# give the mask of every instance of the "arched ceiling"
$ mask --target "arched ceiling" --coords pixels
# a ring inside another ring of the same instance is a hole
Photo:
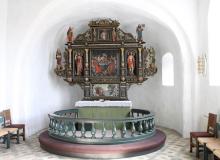
[[[38,75],[45,74],[44,81],[41,86],[42,87],[48,85],[47,91],[41,95],[46,104],[42,104],[47,105],[51,103],[43,97],[53,92],[54,87],[60,86],[58,81],[52,84],[48,81],[55,81],[52,72],[55,62],[55,51],[57,47],[64,49],[64,45],[66,33],[69,26],[73,26],[76,34],[86,31],[88,27],[87,25],[90,20],[95,18],[106,17],[119,20],[121,24],[120,28],[127,32],[131,32],[135,35],[135,29],[138,24],[145,24],[146,26],[143,35],[145,41],[156,49],[157,55],[159,58],[166,52],[171,52],[176,54],[178,60],[179,56],[179,65],[183,71],[182,81],[184,90],[182,94],[184,99],[190,99],[190,72],[189,67],[187,64],[183,66],[183,62],[190,53],[190,48],[186,39],[185,34],[182,29],[172,16],[157,6],[157,7],[150,3],[144,5],[145,1],[141,1],[137,4],[132,2],[128,4],[124,1],[117,2],[108,0],[104,2],[99,0],[94,0],[98,3],[89,3],[86,1],[78,1],[78,3],[65,3],[65,1],[53,1],[40,11],[36,19],[32,22],[22,38],[24,40],[20,43],[18,51],[15,57],[15,63],[16,73],[12,77],[13,83],[15,90],[13,93],[15,103],[20,103],[20,105],[28,110],[28,106],[42,106],[41,102],[35,103],[34,98],[35,95],[40,95],[41,90],[37,88],[29,88],[35,86],[39,83]],[[63,97],[67,96],[70,97],[76,93],[69,90]],[[185,106],[190,107],[190,101],[184,101],[181,108]],[[26,82],[21,86],[17,86],[17,81]],[[24,94],[23,99],[19,97],[21,90]],[[49,71],[49,75],[46,73],[45,68]],[[54,97],[58,97],[60,95],[53,95]],[[34,75],[32,76],[26,77],[26,75]],[[26,101],[28,96],[29,102]],[[186,122],[191,120],[189,118]],[[43,70],[45,72],[39,72]]]

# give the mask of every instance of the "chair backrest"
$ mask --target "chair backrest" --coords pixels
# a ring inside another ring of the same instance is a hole
[[[213,134],[215,136],[216,136],[217,126],[217,115],[212,113],[209,113],[208,120],[207,132]]]
[[[5,119],[5,126],[8,126],[12,124],[11,119],[10,109],[6,109],[8,110],[3,110],[3,114]]]
[[[5,125],[5,123],[4,116],[0,115],[0,129],[4,127]]]
[[[217,136],[215,137],[220,138],[220,122],[218,122],[217,125],[216,129],[217,127]]]

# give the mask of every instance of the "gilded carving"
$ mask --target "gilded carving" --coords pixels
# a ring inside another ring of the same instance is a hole
[[[144,71],[145,77],[151,76],[155,74],[157,72],[157,68],[155,62],[156,62],[155,55],[155,51],[153,47],[149,47],[151,48],[144,48],[144,53],[143,51],[144,57]]]
[[[89,29],[85,32],[77,35],[75,40],[73,34],[73,28],[70,27],[67,32],[67,42],[63,57],[61,51],[57,49],[56,56],[56,65],[55,72],[58,76],[62,76],[66,82],[72,85],[78,82],[84,91],[84,100],[100,99],[123,100],[127,99],[127,90],[130,85],[134,83],[140,84],[150,76],[156,73],[155,56],[155,52],[153,48],[144,48],[144,43],[142,34],[143,28],[142,24],[140,29],[136,27],[137,35],[137,39],[130,33],[125,32],[118,27],[120,23],[116,20],[108,19],[97,19],[89,22]],[[62,58],[64,58],[64,62],[62,62]]]

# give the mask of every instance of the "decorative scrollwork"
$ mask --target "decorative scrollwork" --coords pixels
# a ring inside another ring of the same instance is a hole
[[[89,25],[90,27],[95,26],[119,26],[120,24],[117,20],[113,20],[109,18],[104,19],[100,18],[99,19],[93,20],[89,22]]]
[[[157,68],[155,62],[156,62],[155,55],[155,51],[153,47],[149,47],[151,48],[144,48],[143,54],[144,56],[144,71],[145,77],[148,77],[153,75],[157,72]]]

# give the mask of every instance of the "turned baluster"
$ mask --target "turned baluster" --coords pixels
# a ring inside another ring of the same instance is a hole
[[[50,117],[49,128],[50,130],[52,127],[52,119]]]
[[[127,131],[126,126],[126,122],[123,122],[122,134],[122,138],[125,138],[126,136]]]
[[[143,129],[142,122],[143,121],[139,121],[139,127],[138,128],[139,134],[142,134]]]
[[[146,129],[145,133],[147,133],[149,130],[149,119],[147,119],[146,122]]]
[[[55,134],[56,130],[56,120],[54,118],[52,121],[52,130]]]
[[[153,130],[152,129],[152,121],[153,120],[149,119],[149,131]]]
[[[147,130],[147,125],[146,127],[147,124],[145,119],[143,122],[143,132],[146,132]]]
[[[105,125],[103,120],[102,127],[102,138],[104,138],[106,134],[106,130]]]
[[[151,119],[150,122],[150,126],[151,132],[154,128],[153,119]]]
[[[135,127],[134,122],[132,122],[131,132],[131,136],[134,136],[136,130]]]
[[[61,120],[58,120],[58,134],[61,135],[62,126],[61,125]]]
[[[53,132],[53,119],[50,118],[49,130],[48,128],[49,132]]]
[[[155,120],[153,119],[152,118],[153,128],[155,128]]]
[[[72,125],[73,125],[72,129],[72,133],[73,135],[71,136],[76,137],[75,133],[76,135],[76,131],[75,122],[73,120]]]
[[[68,127],[66,119],[64,122],[64,134],[65,132],[64,136],[67,136],[68,131]]]
[[[96,131],[94,123],[92,123],[92,131],[91,129],[92,138],[95,138]]]
[[[116,135],[116,126],[114,120],[112,123],[113,127],[112,128],[112,138],[114,139]]]
[[[148,119],[148,130],[150,133],[151,129],[151,119]]]
[[[84,122],[82,122],[81,133],[81,137],[84,138],[85,138],[85,134],[86,130],[85,132],[85,126]]]
[[[60,127],[60,135],[62,135],[63,134],[64,136],[65,132],[65,121],[63,120],[61,120]]]

